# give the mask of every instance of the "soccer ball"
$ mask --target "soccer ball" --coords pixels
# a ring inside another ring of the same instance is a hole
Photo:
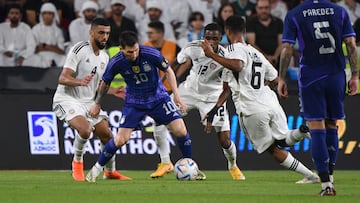
[[[177,179],[180,180],[195,180],[198,175],[198,166],[196,162],[190,158],[182,158],[177,161],[174,168],[174,173]]]

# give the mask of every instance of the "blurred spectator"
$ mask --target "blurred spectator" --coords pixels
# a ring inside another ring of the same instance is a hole
[[[13,4],[17,4],[23,7],[26,1],[27,0],[0,0],[0,23],[5,21],[7,17],[7,14],[8,6]],[[25,22],[26,22],[26,17],[24,9],[22,9],[22,21]]]
[[[165,31],[164,36],[165,40],[176,41],[175,37],[174,32],[170,23],[168,20],[166,12],[163,7],[164,5],[162,1],[160,0],[147,0],[146,3],[146,10],[147,12],[143,20],[139,23],[138,32],[139,38],[139,42],[142,43],[146,42],[148,38],[146,34],[149,21],[150,22],[161,21],[164,25]]]
[[[175,37],[177,39],[184,37],[188,27],[188,21],[190,14],[191,13],[190,8],[187,2],[183,0],[179,1],[180,0],[165,0],[164,2],[166,5],[168,17],[168,19],[171,24],[174,31]]]
[[[87,1],[92,1],[98,4],[98,8],[99,8],[98,12],[98,16],[100,17],[107,18],[111,17],[110,0],[74,0],[74,7],[75,15],[76,17],[80,17],[80,13],[83,3],[85,3]]]
[[[32,29],[36,45],[35,53],[41,57],[42,62],[46,64],[47,67],[62,67],[64,63],[65,59],[64,44],[64,39],[63,34],[61,30],[57,25],[59,21],[59,18],[56,11],[54,4],[50,3],[44,3],[41,8],[40,13],[40,23],[34,26]]]
[[[126,0],[125,4],[126,8],[126,9],[123,14],[126,17],[130,19],[134,22],[136,27],[138,28],[139,24],[143,19],[145,15],[146,7],[145,5],[146,1],[147,0]]]
[[[283,22],[288,11],[287,6],[283,1],[284,0],[271,0],[271,15],[280,19],[281,19]]]
[[[356,2],[356,0],[342,0],[336,3],[341,6],[348,12],[350,19],[351,23],[354,24],[354,23],[360,16],[360,3]]]
[[[31,26],[31,27],[39,23],[38,18],[39,20],[40,11],[42,4],[45,3],[49,2],[54,4],[57,9],[58,14],[60,23],[62,16],[62,4],[60,0],[26,0],[24,7],[26,15],[26,20],[27,24]]]
[[[274,17],[270,14],[270,0],[258,0],[256,7],[257,16],[252,17],[248,18],[246,25],[247,32],[246,34],[248,43],[257,48],[261,51],[270,62],[276,67],[277,67],[282,47],[282,39],[283,23],[281,19]]]
[[[187,0],[188,3],[192,12],[198,11],[202,13],[204,16],[204,24],[206,25],[212,22],[213,22],[214,16],[215,18],[217,17],[217,13],[221,5],[219,0]]]
[[[13,4],[9,5],[7,15],[9,22],[5,22],[0,24],[0,66],[24,66],[45,67],[41,62],[39,56],[34,54],[36,44],[30,27],[26,24],[20,21],[22,17],[20,4]]]
[[[224,3],[226,4],[222,4],[218,12],[218,18],[217,16],[216,21],[222,28],[222,39],[220,42],[221,45],[225,46],[229,44],[228,40],[225,33],[224,24],[226,19],[231,16],[234,15],[235,11],[233,10],[235,10],[232,4],[228,3]]]
[[[235,10],[235,15],[245,16],[247,19],[250,15],[251,16],[255,15],[256,11],[255,10],[255,3],[254,3],[249,0],[237,0],[231,4],[233,5],[233,6]]]
[[[124,31],[132,31],[136,33],[137,33],[137,30],[133,21],[128,18],[123,16],[123,11],[126,10],[125,0],[112,0],[111,3],[111,17],[107,19],[109,21],[111,28],[109,39],[107,44],[109,48],[110,47],[115,46],[119,46],[119,38],[120,34]]]
[[[178,43],[180,47],[183,47],[189,43],[195,40],[200,40],[203,38],[204,32],[204,26],[205,28],[204,21],[204,15],[200,12],[196,11],[191,14],[188,20],[189,26],[188,30],[185,33],[186,35],[178,40]]]
[[[159,50],[167,61],[169,61],[170,66],[173,67],[174,64],[176,59],[177,54],[179,53],[181,49],[175,42],[167,40],[164,39],[165,28],[163,23],[159,21],[153,21],[155,22],[150,22],[148,25],[147,33],[148,39],[150,41],[145,42],[144,45],[153,47]],[[165,87],[168,92],[171,91],[171,87],[164,77],[166,75],[162,72],[164,71],[159,71],[160,76],[163,80],[163,83]]]
[[[83,4],[80,15],[82,17],[75,19],[70,23],[69,28],[69,33],[70,37],[71,45],[75,45],[77,42],[82,41],[87,41],[89,38],[89,33],[90,27],[92,20],[96,18],[98,9],[98,5],[94,2],[92,1],[88,1]]]
[[[353,27],[356,34],[356,44],[359,48],[360,46],[360,18],[359,18],[354,22]],[[360,52],[359,53],[360,55]]]

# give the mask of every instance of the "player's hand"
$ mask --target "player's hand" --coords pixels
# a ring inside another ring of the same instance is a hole
[[[91,107],[88,113],[91,117],[96,118],[98,117],[100,112],[101,106],[99,104],[95,103],[91,106]]]
[[[87,86],[92,79],[93,79],[94,75],[95,74],[92,74],[88,75],[84,78],[81,80],[81,86]]]
[[[277,89],[278,94],[280,97],[281,98],[288,98],[288,92],[287,85],[283,79],[279,78]]]
[[[111,88],[110,86],[110,88],[108,92],[108,93],[113,94],[113,95],[122,99],[125,100],[125,97],[126,91],[125,87],[121,86],[116,88]]]
[[[205,41],[200,41],[200,45],[204,52],[207,57],[211,57],[212,54],[214,54],[214,51],[210,44],[207,40],[203,40]]]
[[[208,118],[208,114],[206,114],[202,120],[201,123],[202,121],[202,123],[206,121],[206,126],[205,124],[204,131],[208,134],[212,133],[211,132],[212,125],[212,121],[209,121]]]
[[[180,109],[181,113],[186,113],[186,105],[178,95],[174,95],[174,102],[179,109]]]
[[[211,129],[213,120],[215,115],[217,114],[219,107],[218,108],[216,104],[205,116],[202,121],[203,123],[206,119],[206,125],[204,129],[205,132],[209,134],[210,132],[211,134]]]
[[[358,90],[358,84],[359,80],[358,76],[355,76],[351,77],[351,78],[348,83],[348,95],[352,96],[357,94]]]

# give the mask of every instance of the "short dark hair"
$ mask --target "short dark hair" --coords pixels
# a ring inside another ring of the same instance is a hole
[[[91,29],[92,29],[100,25],[105,26],[110,26],[110,25],[109,21],[103,18],[96,18],[92,21],[91,25]]]
[[[206,33],[206,31],[219,31],[220,35],[222,33],[222,29],[220,25],[217,23],[210,23],[206,25],[204,29]]]
[[[13,9],[17,9],[21,12],[19,13],[22,13],[22,8],[20,4],[14,3],[12,3],[6,6],[6,13],[9,14],[10,10]]]
[[[228,17],[226,21],[225,22],[225,29],[229,29],[231,32],[236,33],[245,32],[245,21],[243,17],[238,15],[235,15]]]
[[[197,20],[199,17],[201,21],[204,21],[204,16],[201,12],[197,11],[193,12],[192,12],[189,17],[188,22],[189,24],[193,21]]]
[[[119,38],[120,46],[123,47],[129,46],[131,47],[135,45],[137,42],[138,44],[138,38],[136,33],[131,31],[125,31],[121,33]]]
[[[160,21],[156,21],[148,23],[148,27],[151,28],[152,28],[159,32],[164,33],[165,31],[164,24]]]

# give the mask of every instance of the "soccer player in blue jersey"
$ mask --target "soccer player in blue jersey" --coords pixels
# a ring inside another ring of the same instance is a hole
[[[348,95],[355,95],[357,91],[358,87],[359,74],[357,66],[357,54],[355,42],[355,33],[352,28],[347,12],[341,7],[326,0],[306,0],[306,1],[290,11],[287,15],[284,22],[283,39],[283,49],[281,54],[279,75],[280,79],[278,85],[278,93],[280,97],[287,97],[288,95],[285,78],[296,39],[298,40],[301,54],[299,78],[299,90],[302,109],[304,117],[308,122],[312,139],[311,149],[314,162],[322,183],[320,194],[322,196],[332,196],[336,195],[333,183],[333,173],[338,151],[338,138],[336,121],[345,118],[344,111],[344,101],[346,85],[345,70],[345,59],[342,49],[342,42],[346,44],[352,75],[348,83],[349,89]]]
[[[192,147],[190,138],[183,120],[178,109],[184,113],[186,110],[186,106],[181,99],[178,92],[176,80],[174,72],[160,52],[154,48],[146,46],[140,46],[136,34],[132,32],[126,31],[121,34],[120,39],[120,46],[122,51],[111,59],[106,69],[98,88],[94,103],[89,112],[92,117],[98,117],[103,97],[109,88],[111,82],[116,74],[120,73],[126,82],[126,92],[125,103],[122,110],[122,115],[118,132],[116,136],[107,143],[97,162],[86,176],[86,180],[90,182],[95,182],[97,177],[100,173],[105,165],[121,146],[127,143],[130,137],[131,132],[137,127],[139,123],[145,115],[152,117],[157,123],[166,125],[171,132],[177,137],[178,144],[184,158],[192,158]],[[159,76],[159,70],[164,72],[172,89],[174,104],[166,91]],[[205,179],[205,175],[200,171],[197,179]]]

